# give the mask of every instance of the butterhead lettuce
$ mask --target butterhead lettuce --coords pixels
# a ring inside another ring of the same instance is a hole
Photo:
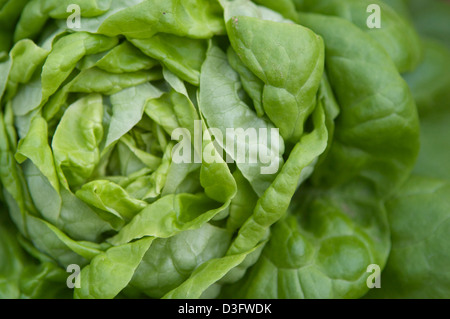
[[[449,116],[449,49],[442,40],[445,29],[431,28],[417,15],[417,1],[289,0],[278,1],[222,0],[0,0],[0,177],[2,190],[0,220],[0,298],[248,298],[444,298],[450,296],[449,249]],[[370,4],[381,9],[382,27],[373,29],[366,24]],[[381,288],[369,285],[372,266],[381,270]]]

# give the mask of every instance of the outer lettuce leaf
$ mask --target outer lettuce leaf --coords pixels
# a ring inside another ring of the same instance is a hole
[[[450,185],[448,181],[418,176],[413,175],[403,186],[399,193],[387,202],[393,244],[387,265],[381,276],[381,289],[375,289],[366,297],[375,298],[448,298],[449,294],[450,273],[448,267],[450,260],[448,245],[450,230],[450,219],[449,215],[450,209]]]
[[[141,262],[144,255],[149,248],[153,241],[153,238],[145,238],[135,242],[111,248],[104,253],[93,259],[91,263],[82,270],[80,274],[80,288],[75,288],[74,297],[78,299],[85,298],[93,299],[97,298],[106,299],[112,299],[123,289],[128,285],[136,269]]]
[[[82,242],[77,242],[68,237],[60,230],[51,224],[33,216],[27,216],[26,224],[27,228],[27,232],[34,245],[42,252],[53,258],[58,264],[66,267],[71,264],[83,265],[93,258],[101,252],[100,246],[94,243]]]
[[[160,33],[148,39],[133,39],[131,42],[149,56],[160,61],[170,70],[184,80],[195,85],[199,85],[200,68],[205,57],[207,48],[207,44],[205,40],[195,39],[191,39],[173,35]]]
[[[38,298],[70,298],[70,293],[65,284],[65,280],[67,276],[63,269],[48,261],[42,261],[38,264],[28,256],[17,240],[18,234],[11,230],[14,226],[2,218],[0,241],[0,255],[3,261],[0,270],[0,299],[14,299],[23,298],[27,299]]]
[[[419,175],[431,177],[438,179],[442,179],[450,181],[450,142],[448,138],[450,132],[448,124],[450,120],[450,105],[448,105],[446,109],[443,109],[438,112],[431,113],[421,118],[421,150],[416,165],[414,169],[414,173]]]
[[[231,234],[223,229],[211,225],[207,223],[198,229],[186,231],[167,239],[156,239],[145,255],[131,282],[132,286],[142,291],[150,297],[155,298],[160,298],[183,283],[198,266],[212,259],[221,257],[225,254],[231,239]]]
[[[286,19],[289,19],[293,21],[297,21],[298,18],[295,12],[295,6],[293,1],[289,0],[282,0],[274,2],[275,1],[265,0],[254,0],[252,1],[260,5],[281,13]]]
[[[221,258],[211,259],[199,266],[188,279],[175,289],[171,291],[164,296],[165,299],[177,299],[196,298],[200,298],[205,292],[209,288],[220,279],[224,277],[230,270],[238,266],[242,263],[247,256],[253,252],[252,249],[251,251],[233,255],[229,255]]]
[[[43,62],[50,52],[38,46],[33,41],[26,39],[18,42],[13,48],[10,53],[12,64],[8,80],[8,94],[13,97],[16,92],[19,83],[28,83],[32,78],[34,72]]]
[[[62,186],[59,193],[52,187],[47,179],[31,161],[27,161],[22,164],[24,177],[28,186],[29,192],[34,205],[31,211],[38,210],[43,219],[51,223],[76,240],[82,240],[98,242],[104,233],[111,230],[111,226],[100,218],[89,206],[79,199],[71,192]],[[27,233],[24,229],[21,233]],[[39,238],[39,233],[35,235]]]
[[[93,54],[108,50],[115,46],[117,43],[117,38],[110,38],[99,35],[94,35],[86,33],[78,32],[61,38],[55,43],[43,67],[42,74],[42,100],[44,101],[51,95],[56,92],[58,88],[69,75],[75,67],[77,62],[81,60],[82,57],[89,54]]]
[[[444,1],[436,0],[425,2],[418,0],[408,0],[409,7],[414,25],[420,34],[428,38],[429,37],[433,38],[441,42],[450,48],[450,28],[448,21],[450,14],[450,5]]]
[[[21,13],[23,9],[29,0],[5,0],[0,6],[0,55],[1,56],[3,52],[7,53],[10,49],[13,43],[13,39],[14,29]]]
[[[302,23],[310,27],[324,37],[326,48],[327,75],[341,110],[340,116],[336,121],[335,139],[320,171],[314,173],[315,184],[344,187],[359,188],[366,184],[375,191],[376,196],[385,197],[392,193],[406,178],[413,166],[419,150],[418,118],[412,95],[406,83],[400,76],[382,48],[369,36],[350,23],[340,18],[309,14],[301,15]],[[342,79],[342,74],[351,74],[351,80]]]
[[[409,11],[408,4],[409,0],[381,0],[388,5],[393,9],[399,14],[405,18],[406,18],[409,20],[411,20],[410,12]]]
[[[153,1],[146,0],[134,5],[128,7],[126,2],[124,8],[107,17],[98,27],[97,32],[111,36],[115,36],[121,34],[127,37],[142,39],[149,38],[157,33],[161,32],[194,38],[208,38],[215,34],[223,33],[223,24],[218,5],[215,1],[200,0],[196,0],[170,1],[163,0]],[[182,7],[182,11],[177,9]]]
[[[324,56],[322,39],[310,30],[299,25],[269,21],[250,17],[233,17],[227,23],[227,30],[231,44],[236,53],[248,68],[261,80],[265,83],[262,93],[262,104],[265,112],[276,127],[280,128],[280,133],[284,140],[294,144],[304,132],[304,124],[316,105],[316,96],[323,70]],[[267,45],[271,46],[273,50],[264,50]],[[283,113],[279,109],[279,105],[283,105]],[[272,61],[279,61],[277,64]],[[295,37],[296,41],[292,41]]]
[[[0,98],[2,98],[4,91],[6,87],[9,75],[11,68],[11,64],[12,64],[10,59],[9,59],[1,63],[0,64],[0,69],[1,73],[0,80]]]
[[[47,262],[43,262],[37,266],[33,264],[27,266],[21,275],[21,287],[20,299],[71,299],[71,291],[67,289],[66,281],[67,277],[67,272],[53,263]]]
[[[79,5],[82,10],[82,15],[86,17],[99,15],[107,11],[112,0],[81,0],[77,1],[65,0],[33,0],[28,2],[23,10],[14,34],[14,39],[16,41],[26,38],[32,38],[39,34],[49,17],[64,19],[68,18],[71,12],[67,12],[67,9],[70,4],[74,4]]]
[[[8,130],[8,117],[0,113],[0,159],[1,163],[0,168],[0,178],[4,187],[5,199],[10,209],[11,217],[21,232],[24,233],[25,231],[24,221],[25,213],[28,209],[33,210],[27,190],[23,186],[23,175],[15,161],[13,153],[15,148],[14,145],[11,145],[11,141]]]
[[[410,87],[419,111],[422,116],[431,111],[436,111],[450,106],[450,92],[448,89],[450,86],[450,66],[447,62],[450,58],[450,49],[444,45],[434,40],[428,39],[423,41],[424,49],[424,58],[420,65],[412,72],[404,74],[404,77]]]
[[[0,216],[1,217],[0,232],[0,257],[2,261],[0,265],[0,299],[9,299],[18,298],[20,294],[20,278],[23,267],[24,254],[16,239],[17,234],[10,222],[6,222],[5,214],[6,210],[2,204]]]
[[[346,19],[353,23],[372,37],[388,54],[395,64],[400,73],[413,70],[420,62],[422,55],[422,47],[418,35],[408,20],[395,12],[392,8],[381,1],[363,0],[347,0],[343,2],[328,0],[306,0],[300,9],[304,11],[336,16]],[[372,4],[379,5],[381,13],[381,27],[370,29],[367,25],[368,14],[367,7]],[[303,25],[301,17],[299,21]]]
[[[383,206],[364,194],[352,195],[333,194],[314,196],[306,189],[301,189],[306,196],[299,197],[300,207],[291,209],[294,215],[290,214],[272,227],[271,237],[257,262],[240,282],[224,287],[223,297],[235,298],[358,298],[367,291],[366,281],[369,274],[366,270],[368,265],[375,263],[382,267],[387,257],[389,245],[388,226]]]

